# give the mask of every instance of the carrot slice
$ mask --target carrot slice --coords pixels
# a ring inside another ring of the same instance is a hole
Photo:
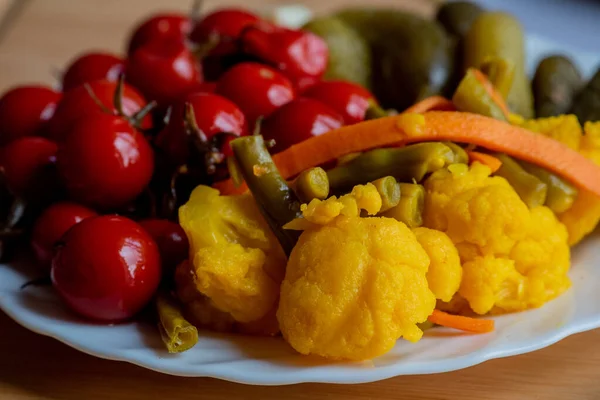
[[[493,331],[495,325],[494,320],[480,319],[449,314],[445,312],[435,309],[432,314],[428,319],[431,322],[438,325],[468,332],[477,333],[487,333]]]
[[[508,121],[509,115],[509,110],[507,105],[503,97],[496,89],[492,83],[484,73],[477,69],[474,68],[470,69],[476,78],[482,85],[491,98],[498,106],[504,114]]]
[[[505,153],[516,158],[538,165],[566,179],[581,189],[587,190],[600,198],[600,167],[558,141],[508,123],[472,113],[431,111],[423,114],[414,114],[410,113],[377,119],[343,127],[320,136],[313,137],[272,156],[283,177],[288,179],[308,168],[318,166],[347,154],[392,145],[396,146],[425,141],[450,141],[473,144],[493,151]],[[233,183],[224,182],[214,186],[225,194],[236,193]],[[233,188],[233,192],[228,191]]]
[[[467,151],[468,156],[471,163],[475,161],[479,162],[484,165],[488,166],[491,170],[493,174],[495,172],[502,166],[502,162],[497,158],[493,156],[488,154],[475,151]]]
[[[435,95],[424,99],[408,108],[402,113],[423,113],[429,111],[456,111],[456,107],[454,106],[453,102],[449,100],[444,97]]]

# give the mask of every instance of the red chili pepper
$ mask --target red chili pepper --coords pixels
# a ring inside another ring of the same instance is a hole
[[[320,80],[326,70],[329,55],[327,44],[318,36],[306,31],[290,29],[276,26],[267,22],[259,22],[245,30],[241,38],[244,50],[248,53],[274,66],[283,72],[295,85],[300,92],[311,86]]]

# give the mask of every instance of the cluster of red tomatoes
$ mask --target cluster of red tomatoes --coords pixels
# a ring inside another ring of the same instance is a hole
[[[139,24],[130,38],[126,58],[106,53],[86,53],[70,64],[63,75],[61,92],[42,86],[21,86],[6,92],[0,100],[0,170],[3,181],[0,203],[0,241],[17,232],[26,231],[38,262],[51,274],[53,285],[70,307],[86,317],[106,321],[118,321],[131,317],[149,302],[163,278],[168,277],[176,264],[187,258],[188,240],[176,221],[177,177],[200,169],[188,183],[189,187],[227,176],[224,159],[231,154],[229,140],[256,131],[275,142],[274,153],[310,137],[363,120],[372,96],[366,89],[348,82],[322,80],[328,61],[328,49],[322,39],[308,32],[280,27],[251,13],[236,9],[223,9],[194,20],[183,14],[159,14]],[[149,191],[150,200],[141,201]]]

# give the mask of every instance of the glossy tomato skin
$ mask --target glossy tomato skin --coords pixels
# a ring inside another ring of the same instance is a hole
[[[117,56],[109,53],[99,52],[89,52],[81,55],[70,64],[63,76],[62,87],[65,92],[77,87],[87,82],[91,82],[104,79],[111,82],[117,82],[121,74],[125,72],[125,65],[124,60]]]
[[[14,193],[19,196],[34,192],[36,186],[40,185],[44,169],[55,163],[57,151],[57,145],[53,142],[45,138],[39,137],[23,137],[11,142],[0,150],[0,167],[4,170],[4,174],[7,186]]]
[[[127,218],[109,215],[88,218],[73,226],[63,237],[52,262],[51,276],[54,287],[65,302],[72,310],[85,317],[102,322],[119,322],[130,318],[138,312],[151,300],[159,285],[161,274],[160,257],[157,245],[148,233],[138,224]]]
[[[65,136],[71,129],[74,123],[81,118],[87,118],[95,114],[104,114],[105,112],[94,100],[84,85],[80,85],[66,93],[57,108],[54,116],[49,124],[49,134],[50,138],[58,142],[62,142]],[[117,83],[104,80],[99,80],[88,84],[95,97],[108,109],[117,115],[117,111],[113,102],[114,96],[117,89]],[[134,88],[129,85],[125,84],[123,88],[123,95],[122,102],[124,115],[131,117],[148,104],[143,96]],[[150,115],[147,115],[141,122],[141,129],[147,129],[151,128],[153,123]]]
[[[330,107],[323,103],[317,100],[306,98],[299,98],[282,107],[264,121],[261,132],[265,139],[274,139],[276,143],[272,151],[274,154],[284,150],[292,145],[303,141],[313,136],[318,136],[332,130],[343,126],[343,118]]]
[[[158,247],[162,262],[163,276],[172,277],[176,266],[188,258],[189,250],[189,243],[185,233],[179,224],[165,219],[148,219],[138,222],[150,235],[155,241]]]
[[[295,93],[292,83],[281,73],[271,67],[251,62],[246,62],[237,65],[225,72],[218,81],[216,92],[232,101],[242,110],[248,121],[249,128],[252,129],[255,122],[259,117],[267,117],[275,110],[294,99]]]
[[[303,96],[318,100],[328,105],[344,118],[345,124],[352,124],[360,122],[364,120],[370,101],[374,99],[373,95],[365,88],[357,84],[346,81],[321,81],[304,92]]]
[[[224,8],[208,14],[198,21],[195,25],[190,35],[191,41],[200,44],[204,44],[210,41],[212,36],[218,37],[219,41],[216,47],[211,50],[210,56],[220,56],[232,54],[238,52],[238,40],[242,32],[245,28],[254,24],[261,19],[257,16],[242,9],[230,8]]]
[[[201,67],[183,41],[179,39],[168,38],[160,40],[151,41],[140,47],[129,57],[127,69],[127,80],[145,95],[147,99],[157,101],[161,106],[165,107],[178,100],[203,81]]]
[[[73,202],[58,202],[46,208],[36,221],[32,232],[31,243],[33,251],[40,266],[49,270],[54,253],[55,246],[66,232],[73,226],[85,219],[98,215],[95,211],[91,209]]]
[[[107,114],[95,114],[77,121],[59,146],[57,157],[58,172],[70,196],[77,201],[95,208],[104,209],[111,209],[123,206],[134,200],[144,189],[150,181],[153,171],[153,152],[144,135],[131,126],[129,122],[120,117]]]
[[[61,98],[61,94],[49,88],[42,86],[20,86],[7,91],[0,99],[0,147],[18,138],[29,136],[44,136],[47,123],[53,116],[57,105]]]
[[[190,144],[184,126],[184,117],[185,103],[189,103],[193,107],[196,123],[209,141],[216,133],[230,133],[239,136],[247,134],[247,127],[245,117],[241,110],[232,102],[221,96],[209,93],[195,93],[187,96],[184,100],[173,107],[168,125],[159,134],[156,139],[156,145],[163,150],[171,162],[176,165],[186,164],[190,156],[189,148]],[[228,146],[223,149],[226,156],[232,155],[231,148]]]
[[[294,83],[296,88],[301,92],[319,81],[326,71],[329,55],[327,44],[318,36],[307,31],[295,30],[277,26],[263,21],[245,30],[241,38],[245,52],[255,56],[280,70]]]
[[[153,16],[140,23],[134,31],[129,41],[128,50],[129,57],[140,47],[152,41],[159,41],[167,38],[182,39],[188,35],[192,27],[192,21],[187,15],[176,13],[161,13]]]

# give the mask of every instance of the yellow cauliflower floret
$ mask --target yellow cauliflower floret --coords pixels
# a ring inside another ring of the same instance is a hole
[[[526,120],[516,114],[511,114],[509,119],[511,123],[545,135],[559,141],[580,153],[600,166],[600,122],[586,122],[583,131],[575,115],[568,115],[530,120]],[[569,245],[573,246],[594,230],[600,220],[600,200],[594,195],[581,190],[572,208],[558,216],[560,221],[566,226],[569,236]]]
[[[428,287],[426,275],[429,262],[428,256],[406,225],[393,219],[349,217],[341,215],[325,226],[316,226],[303,232],[289,259],[277,314],[282,334],[292,347],[303,354],[314,354],[330,358],[360,360],[373,358],[388,352],[400,337],[413,341],[420,340],[422,333],[417,324],[425,321],[432,312],[435,305],[435,297]]]
[[[301,210],[305,219],[309,222],[323,225],[328,223],[340,215],[351,216],[360,216],[360,210],[366,210],[369,215],[374,215],[381,209],[382,203],[381,197],[373,184],[369,183],[365,185],[358,185],[354,187],[351,193],[342,196],[338,199],[336,196],[332,196],[325,200],[314,199],[308,204],[302,204]]]
[[[575,150],[579,149],[582,136],[582,130],[577,117],[574,115],[562,115],[558,116],[526,120],[515,118],[511,118],[512,123],[532,131],[537,132],[561,142]]]
[[[569,234],[569,243],[572,247],[594,230],[600,220],[600,199],[596,196],[586,191],[581,190],[575,202],[571,208],[559,216],[560,221],[566,226]],[[584,126],[585,134],[581,141],[580,153],[595,163],[600,166],[600,122],[586,122]]]
[[[447,235],[443,232],[428,228],[420,227],[412,230],[419,242],[430,258],[430,263],[427,275],[427,279],[430,289],[439,300],[449,302],[458,290],[461,282],[462,274],[462,268],[458,251],[453,243]]]
[[[482,177],[483,168],[475,163],[466,173],[462,171],[458,176],[450,171],[434,173],[425,184],[427,192],[425,204],[424,219],[426,226],[446,232],[457,248],[463,265],[463,279],[458,292],[476,313],[516,311],[539,306],[563,292],[570,285],[567,273],[569,266],[569,250],[566,230],[547,207],[539,207],[529,210],[513,189],[502,177]],[[455,181],[460,181],[461,191],[456,188]],[[471,176],[473,184],[466,184]],[[485,174],[489,175],[490,171],[486,169]]]
[[[224,317],[219,313],[225,313],[236,323],[246,323],[259,320],[270,314],[273,320],[275,315],[272,311],[277,305],[279,285],[283,278],[286,259],[280,246],[255,204],[254,200],[249,195],[233,196],[220,196],[218,191],[206,186],[199,186],[193,191],[189,200],[179,211],[180,223],[187,235],[190,242],[190,273],[188,277],[201,300],[194,303],[195,313],[204,315],[202,326],[222,330]]]

